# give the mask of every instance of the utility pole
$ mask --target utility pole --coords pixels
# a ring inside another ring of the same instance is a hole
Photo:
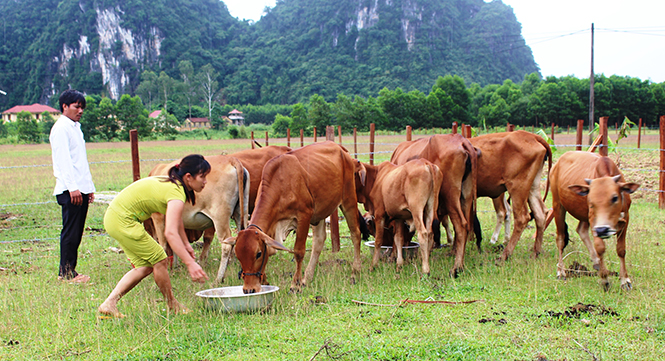
[[[591,132],[594,127],[594,22],[591,25],[591,61],[590,84],[590,89],[589,112],[589,144],[592,144],[593,140]]]

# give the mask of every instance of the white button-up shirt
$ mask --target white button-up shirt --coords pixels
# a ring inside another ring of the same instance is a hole
[[[81,129],[80,124],[63,115],[61,115],[52,128],[50,134],[49,139],[52,151],[53,171],[56,178],[56,183],[53,195],[59,195],[66,191],[73,191],[78,190],[84,194],[94,193],[95,189],[90,171],[86,153],[85,142]]]

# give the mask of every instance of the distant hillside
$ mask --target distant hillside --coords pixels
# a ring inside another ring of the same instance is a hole
[[[103,94],[117,100],[124,93],[134,94],[144,70],[164,71],[174,78],[179,78],[178,62],[189,59],[196,69],[210,63],[220,75],[218,79],[226,102],[237,104],[296,103],[318,93],[330,101],[339,93],[354,95],[376,95],[382,87],[427,91],[439,75],[458,74],[468,83],[500,83],[507,78],[519,83],[526,74],[539,71],[531,52],[521,36],[521,27],[510,8],[500,1],[464,0],[282,0],[256,24],[236,20],[228,12],[224,3],[216,0],[5,0],[1,2],[3,40],[0,46],[0,89],[7,91],[7,96],[0,95],[0,107],[4,109],[16,104],[47,103],[52,96],[71,86],[92,94]]]

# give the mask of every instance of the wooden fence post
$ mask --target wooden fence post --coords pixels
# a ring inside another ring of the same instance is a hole
[[[638,127],[637,147],[639,149],[640,149],[641,141],[641,134],[642,122],[642,118],[639,118]]]
[[[290,147],[290,143],[291,135],[290,128],[287,128],[287,147]]]
[[[357,141],[357,127],[354,127],[353,129],[353,133],[354,151],[354,158],[356,159],[358,158]]]
[[[317,141],[317,128],[315,127],[313,127],[313,142],[316,143]]]
[[[452,134],[457,134],[458,130],[458,124],[457,122],[453,122],[452,127]]]
[[[269,146],[269,140],[268,133],[266,130],[265,135],[265,146]]]
[[[136,181],[140,179],[140,164],[138,144],[138,137],[136,128],[129,131],[130,137],[130,142],[132,162],[133,177],[133,181]]]
[[[509,122],[507,129],[508,132],[513,132],[514,130],[514,124],[510,124]]]
[[[406,141],[411,141],[412,139],[412,127],[407,125],[406,128]]]
[[[579,119],[578,121],[577,119],[577,123],[576,144],[576,150],[581,152],[582,148],[583,133],[584,127],[584,121],[583,119]]]
[[[551,126],[551,138],[553,142],[554,139],[554,135],[555,125],[552,121]]]
[[[370,123],[370,137],[369,150],[370,154],[369,157],[369,161],[370,165],[374,165],[374,153],[375,127],[375,123]]]
[[[341,126],[338,126],[338,130],[339,144],[342,145],[342,131]]]
[[[600,117],[600,121],[599,130],[601,138],[601,142],[599,148],[599,155],[604,156],[608,156],[608,121],[609,117],[605,116],[607,117]]]
[[[302,129],[300,129],[300,146],[303,147],[304,145],[304,130]]]
[[[255,143],[254,137],[254,133],[255,132],[251,131],[251,145],[252,149],[255,149],[255,145],[254,141]]]
[[[660,189],[659,198],[659,208],[661,209],[665,208],[665,116],[660,116],[659,130],[660,134],[660,168],[659,191]]]
[[[337,207],[330,216],[330,233],[332,249],[332,252],[339,252],[340,248],[339,225],[339,217]],[[334,126],[326,126],[326,141],[334,141]]]

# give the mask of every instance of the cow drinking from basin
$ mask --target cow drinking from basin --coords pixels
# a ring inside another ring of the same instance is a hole
[[[401,220],[406,221],[412,231],[417,230],[423,274],[430,274],[429,256],[434,242],[432,230],[432,224],[436,216],[440,188],[443,177],[438,167],[425,159],[416,159],[399,166],[395,165],[389,162],[383,162],[377,166],[363,164],[366,170],[365,185],[357,188],[358,201],[363,204],[374,218],[375,224],[375,246],[372,267],[376,267],[384,237],[384,230],[390,221]],[[404,240],[401,232],[396,232],[393,249],[397,254],[397,265],[398,271],[404,263],[402,251]]]
[[[242,267],[243,289],[245,293],[259,292],[262,284],[267,284],[265,272],[267,257],[277,250],[289,251],[294,253],[296,268],[291,286],[292,291],[297,292],[312,279],[326,236],[324,219],[341,207],[350,231],[354,249],[353,271],[358,273],[361,267],[360,250],[361,237],[359,227],[360,215],[358,210],[354,174],[361,167],[344,148],[332,142],[324,142],[308,145],[272,159],[266,163],[253,212],[247,229],[239,232],[237,237],[223,241],[235,245],[235,253]],[[313,228],[313,239],[311,256],[303,278],[302,273],[302,264],[306,249],[306,242],[310,224]],[[283,245],[283,241],[292,230],[296,232],[296,240],[292,251]]]

